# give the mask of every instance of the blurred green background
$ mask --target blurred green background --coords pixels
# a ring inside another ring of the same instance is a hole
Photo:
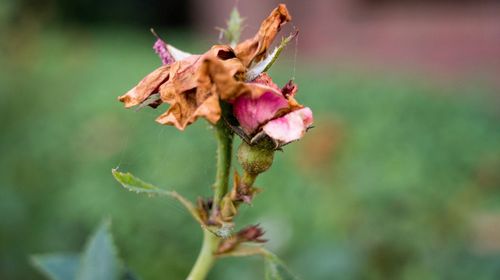
[[[387,67],[382,71],[372,70],[363,63],[350,63],[347,58],[333,64],[313,58],[312,52],[302,54],[300,45],[291,47],[270,73],[282,85],[294,74],[300,88],[297,98],[315,112],[315,126],[302,141],[286,147],[284,153],[278,153],[272,168],[258,179],[257,185],[263,188],[251,207],[245,207],[237,221],[239,226],[260,223],[265,228],[268,247],[284,259],[294,273],[303,279],[500,279],[500,138],[498,86],[473,75],[447,81]],[[212,130],[203,119],[182,132],[156,124],[153,119],[167,108],[127,110],[115,99],[161,63],[151,49],[153,39],[147,28],[153,26],[173,44],[190,52],[202,52],[216,41],[196,34],[195,20],[166,19],[153,7],[128,21],[126,10],[99,7],[96,18],[85,17],[85,11],[61,1],[45,1],[37,5],[29,1],[6,1],[1,4],[0,103],[0,279],[43,279],[29,264],[29,255],[35,253],[80,251],[88,235],[103,218],[110,217],[113,222],[112,229],[123,260],[143,279],[184,279],[196,257],[201,241],[201,231],[185,210],[174,201],[164,198],[147,198],[125,191],[111,177],[111,168],[118,167],[156,185],[176,190],[193,200],[198,196],[208,196],[214,175],[215,147]],[[256,257],[219,261],[209,279],[261,279],[263,274],[262,260]],[[147,11],[155,11],[159,14],[148,19]],[[184,7],[178,18],[190,11]],[[172,14],[163,3],[165,13]],[[265,9],[259,19],[268,13]]]

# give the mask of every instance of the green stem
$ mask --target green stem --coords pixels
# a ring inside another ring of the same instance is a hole
[[[216,131],[216,137],[218,145],[217,150],[217,160],[216,181],[213,187],[214,193],[212,211],[218,211],[220,202],[228,190],[229,175],[231,163],[232,151],[233,134],[222,119],[215,125]],[[214,253],[217,249],[221,239],[207,229],[203,229],[204,236],[201,250],[195,263],[187,279],[190,280],[204,280],[215,263],[215,257]]]
[[[227,192],[228,190],[229,175],[231,163],[232,151],[233,134],[222,119],[215,125],[216,131],[216,138],[218,143],[217,152],[217,160],[216,181],[213,187],[214,189],[213,205],[218,206],[221,200]]]
[[[253,187],[253,185],[258,175],[257,174],[253,174],[246,171],[244,171],[243,174],[241,181],[242,183],[248,187]]]
[[[215,258],[214,253],[218,247],[220,240],[218,237],[206,229],[203,229],[203,233],[204,235],[202,247],[199,254],[197,259],[187,279],[188,280],[200,280],[205,279],[215,262]]]

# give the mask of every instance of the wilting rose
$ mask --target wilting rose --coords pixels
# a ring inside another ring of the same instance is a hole
[[[145,77],[139,84],[124,95],[118,98],[120,101],[124,102],[126,107],[131,107],[145,102],[152,94],[159,93],[160,97],[162,103],[167,103],[171,105],[167,112],[157,118],[157,122],[176,126],[178,129],[182,130],[188,125],[195,121],[199,117],[204,117],[212,123],[216,123],[219,119],[221,114],[218,91],[210,86],[201,86],[200,81],[217,73],[210,73],[206,71],[202,71],[203,67],[204,61],[208,59],[218,60],[222,64],[227,75],[236,76],[241,75],[245,70],[241,63],[234,55],[234,53],[229,46],[217,45],[203,55],[191,55],[183,59],[160,67]]]
[[[149,74],[136,86],[119,98],[127,108],[142,104],[148,104],[153,107],[166,103],[170,104],[169,110],[155,120],[162,124],[173,125],[182,130],[188,125],[192,123],[199,117],[204,117],[214,125],[221,117],[220,100],[227,101],[232,101],[241,95],[260,96],[266,89],[259,86],[244,83],[245,75],[250,65],[265,58],[268,49],[282,25],[291,20],[285,5],[281,4],[262,22],[260,29],[254,37],[239,44],[233,49],[228,45],[216,45],[204,54],[198,55],[192,55],[180,51],[160,40],[155,43],[154,48],[159,55],[164,65],[158,68]],[[160,98],[153,103],[148,103],[148,99],[153,95],[159,93]]]

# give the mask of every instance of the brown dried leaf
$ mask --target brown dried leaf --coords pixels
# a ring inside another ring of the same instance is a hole
[[[253,61],[257,62],[263,59],[265,56],[269,47],[282,26],[287,22],[291,21],[291,16],[284,4],[279,4],[261,24],[259,31],[253,38],[246,40],[236,46],[235,51],[238,58],[242,60],[243,64],[248,67]]]

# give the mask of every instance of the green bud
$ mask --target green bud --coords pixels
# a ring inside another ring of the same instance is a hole
[[[237,155],[238,161],[245,171],[253,175],[257,175],[269,169],[272,164],[274,155],[274,150],[268,145],[263,144],[259,145],[250,145],[243,141],[239,147]]]

